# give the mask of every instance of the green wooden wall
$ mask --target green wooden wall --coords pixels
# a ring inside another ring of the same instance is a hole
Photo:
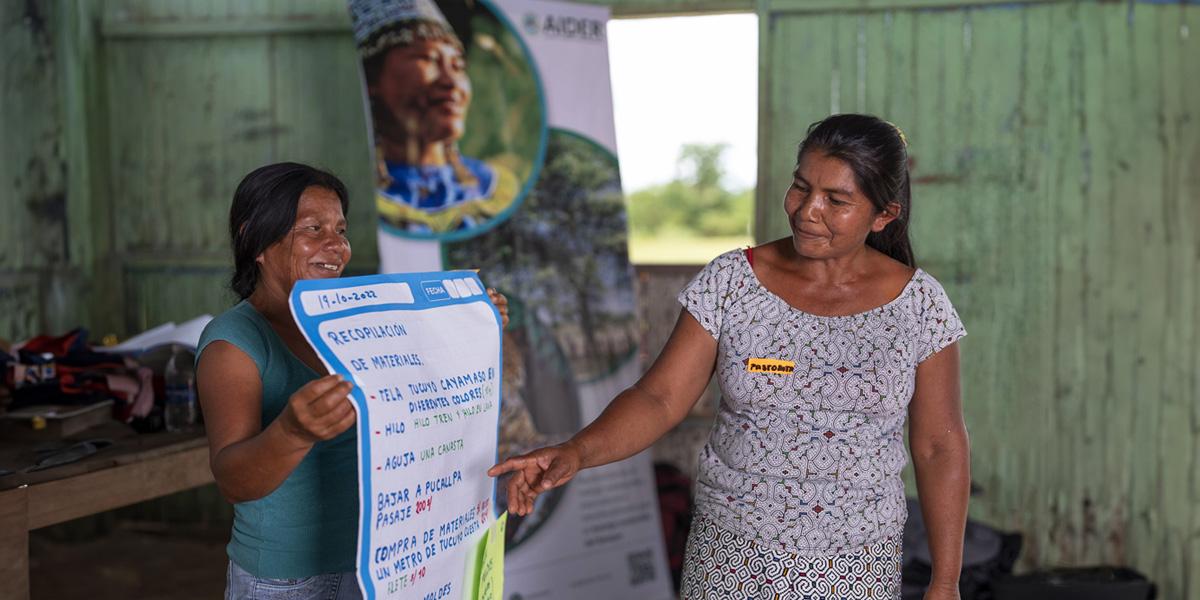
[[[12,182],[2,200],[7,218],[0,219],[0,337],[12,339],[85,322],[97,338],[111,332],[123,337],[162,322],[223,310],[233,301],[225,286],[230,264],[225,227],[230,197],[240,177],[257,165],[291,159],[329,168],[345,178],[353,195],[351,240],[355,250],[351,271],[372,272],[376,264],[370,166],[359,77],[344,4],[335,0],[311,2],[204,2],[47,0],[0,5],[3,88],[0,92],[4,141],[0,181]]]
[[[962,344],[964,404],[973,447],[973,478],[985,489],[972,505],[973,517],[1026,534],[1026,565],[1131,564],[1154,577],[1167,599],[1200,599],[1200,232],[1200,4],[1078,1],[937,8],[886,8],[919,2],[820,2],[769,0],[760,4],[761,88],[758,236],[765,241],[788,234],[781,201],[805,126],[832,112],[868,112],[884,115],[906,131],[914,164],[914,243],[919,263],[945,284],[970,333]]]
[[[62,105],[58,74],[62,68],[54,45],[57,34],[57,6],[40,6],[29,16],[18,2],[0,2],[0,99],[0,193],[0,339],[40,330],[48,321],[61,326],[69,275],[65,208],[66,192]]]
[[[1194,2],[851,0],[597,0],[620,16],[758,10],[761,30],[758,237],[765,240],[787,233],[780,205],[797,144],[808,124],[832,112],[865,111],[883,115],[906,129],[914,159],[915,245],[921,264],[945,283],[972,334],[963,342],[964,400],[974,449],[973,474],[985,491],[973,502],[973,517],[1027,534],[1026,565],[1128,563],[1154,576],[1167,599],[1200,598],[1200,233],[1200,30],[1200,7]],[[264,162],[293,159],[330,167],[351,185],[354,270],[371,271],[376,260],[363,108],[343,1],[38,0],[0,3],[0,182],[0,339],[85,324],[97,333],[124,334],[228,306],[225,212],[238,177]]]

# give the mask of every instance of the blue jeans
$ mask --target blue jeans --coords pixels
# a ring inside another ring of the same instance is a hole
[[[313,576],[297,579],[276,579],[256,577],[230,561],[227,571],[227,581],[225,600],[362,600],[354,572],[332,573]]]

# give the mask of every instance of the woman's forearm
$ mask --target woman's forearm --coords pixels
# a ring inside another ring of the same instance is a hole
[[[266,496],[279,487],[306,456],[312,445],[288,434],[277,419],[259,433],[247,439],[228,445],[211,458],[211,467],[217,484],[223,496],[233,503],[255,500]]]
[[[619,393],[599,417],[567,442],[579,450],[583,468],[598,466],[625,459],[646,449],[684,419],[687,413],[679,409],[673,409],[667,400],[639,383]]]
[[[939,444],[925,452],[914,452],[913,458],[920,503],[926,526],[931,555],[933,559],[931,585],[957,585],[962,566],[962,552],[970,486],[969,443],[965,431],[951,433]]]

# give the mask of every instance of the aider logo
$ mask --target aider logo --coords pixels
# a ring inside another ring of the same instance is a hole
[[[606,26],[605,21],[583,17],[547,14],[541,15],[526,12],[522,20],[523,28],[526,34],[531,36],[540,35],[547,37],[566,39],[575,39],[587,41],[601,41],[605,40]]]
[[[780,374],[791,374],[795,369],[795,363],[792,361],[764,358],[749,358],[744,362],[747,366],[747,371],[753,373]]]

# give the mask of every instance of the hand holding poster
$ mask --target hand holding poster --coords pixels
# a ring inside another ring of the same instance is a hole
[[[401,274],[297,282],[291,296],[292,313],[302,332],[330,371],[356,384],[351,396],[358,412],[360,520],[357,560],[359,582],[365,598],[500,598],[503,567],[503,519],[495,519],[495,484],[485,473],[496,457],[501,365],[500,316],[475,274],[459,271]]]

